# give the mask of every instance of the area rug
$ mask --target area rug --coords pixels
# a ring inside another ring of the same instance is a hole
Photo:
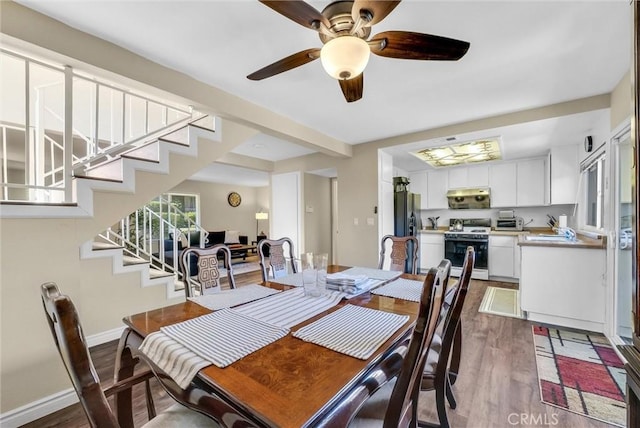
[[[583,333],[533,326],[533,335],[540,391],[542,402],[576,413],[614,425],[624,427],[626,423],[625,386],[625,374],[622,362],[604,335],[596,333]]]
[[[479,308],[479,312],[496,315],[517,318],[523,318],[519,300],[519,290],[488,286]]]

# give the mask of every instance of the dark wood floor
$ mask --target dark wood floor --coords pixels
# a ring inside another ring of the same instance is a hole
[[[541,403],[538,386],[531,323],[524,320],[479,313],[478,309],[487,286],[513,287],[512,284],[472,280],[463,315],[463,353],[460,376],[453,388],[458,402],[458,409],[448,411],[451,426],[472,428],[517,426],[524,427],[547,427],[554,426],[568,428],[611,427],[606,424]],[[89,427],[80,406],[76,404],[26,425],[24,427]],[[111,381],[116,341],[92,348],[92,355],[100,377],[107,384]],[[424,392],[420,399],[420,418],[435,421],[436,417],[433,392]],[[136,402],[136,426],[143,425],[146,420],[146,412],[144,408],[144,393],[141,389],[135,392]],[[156,406],[159,411],[174,403],[153,380]],[[256,272],[237,276],[237,285],[260,282],[260,273]]]

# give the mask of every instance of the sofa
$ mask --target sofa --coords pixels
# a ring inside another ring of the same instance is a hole
[[[247,249],[237,250],[232,249],[234,245],[248,245],[248,237],[245,235],[240,235],[236,232],[232,231],[209,231],[204,246],[205,248],[215,246],[213,245],[224,243],[231,249],[231,258],[237,258],[241,257],[246,260],[247,253]],[[184,243],[189,242],[190,247],[200,247],[201,232],[191,232],[186,236],[178,240],[177,244],[178,256],[180,256],[185,248]],[[170,239],[164,239],[164,249],[165,263],[173,266],[173,234],[170,234]],[[189,269],[192,275],[197,275],[198,271],[196,257],[191,257]],[[222,254],[219,254],[219,259],[223,258]]]

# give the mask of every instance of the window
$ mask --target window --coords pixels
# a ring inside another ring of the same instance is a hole
[[[604,227],[604,198],[605,176],[605,154],[602,153],[583,167],[582,178],[585,182],[585,225],[600,229]]]

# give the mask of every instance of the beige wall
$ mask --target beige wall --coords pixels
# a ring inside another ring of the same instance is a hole
[[[261,196],[265,192],[264,188],[259,188],[186,180],[174,188],[169,192],[195,194],[199,195],[200,205],[200,218],[201,224],[207,231],[238,230],[241,235],[247,235],[249,242],[256,238],[256,226],[255,213],[261,209],[268,209]],[[227,201],[227,195],[233,191],[238,192],[241,196],[241,204],[237,207],[231,207]],[[260,220],[260,228],[268,232],[268,220]]]
[[[323,253],[330,254],[331,246],[331,202],[330,179],[312,174],[304,174],[304,247],[306,252]],[[308,212],[310,208],[313,212]]]
[[[631,77],[630,72],[627,72],[616,86],[611,94],[611,112],[610,116],[611,120],[611,128],[614,129],[625,121],[628,121],[633,113],[632,107],[633,97],[632,99]]]

